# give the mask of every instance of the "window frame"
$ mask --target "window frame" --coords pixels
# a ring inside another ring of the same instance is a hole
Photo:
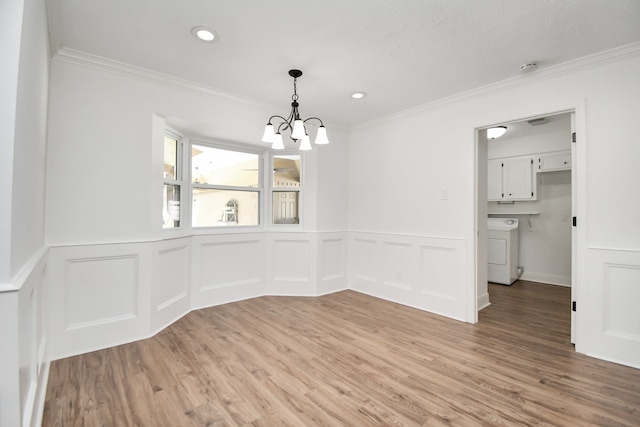
[[[164,227],[164,218],[162,229],[164,233],[173,233],[180,232],[188,228],[188,224],[185,221],[186,208],[185,205],[185,180],[184,147],[183,137],[177,133],[169,129],[165,129],[163,137],[163,166],[164,164],[164,142],[167,137],[176,142],[176,152],[175,179],[169,179],[163,176],[163,194],[165,186],[170,185],[178,186],[179,191],[179,225],[176,227]]]
[[[201,139],[190,139],[187,145],[188,149],[188,177],[187,182],[189,198],[189,212],[188,214],[189,226],[193,234],[230,233],[261,231],[265,230],[265,202],[264,165],[265,151],[255,147]],[[258,193],[258,224],[254,225],[235,225],[230,227],[214,226],[194,226],[193,221],[193,192],[194,188],[234,191],[245,191]],[[258,155],[258,187],[233,186],[210,184],[194,184],[193,179],[192,149],[194,145],[229,151]]]
[[[273,173],[269,173],[269,183],[267,192],[268,204],[268,227],[282,231],[290,230],[291,231],[300,231],[303,227],[304,220],[305,216],[304,211],[304,189],[305,153],[298,150],[268,150],[269,154],[268,159],[268,167],[267,171],[273,171],[275,167],[274,160],[276,157],[287,156],[300,156],[300,187],[276,187],[274,184]],[[293,192],[298,192],[298,224],[276,224],[274,221],[274,193],[282,191]]]

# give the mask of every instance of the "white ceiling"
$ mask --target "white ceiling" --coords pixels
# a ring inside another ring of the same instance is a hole
[[[48,0],[49,22],[54,53],[63,47],[81,51],[178,77],[277,108],[274,114],[288,115],[293,79],[286,74],[290,68],[299,68],[305,73],[297,82],[302,117],[317,116],[330,123],[349,126],[421,105],[445,97],[516,76],[522,63],[536,60],[542,69],[598,52],[640,41],[640,0],[256,0]],[[214,28],[220,37],[217,43],[206,43],[192,38],[191,28],[198,25]],[[363,90],[369,95],[361,100],[352,100],[350,93]]]

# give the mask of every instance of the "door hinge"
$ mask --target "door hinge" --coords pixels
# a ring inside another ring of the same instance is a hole
[[[572,311],[576,312],[576,301],[573,301],[572,304]]]
[[[575,143],[576,141],[576,132],[573,132],[572,135],[572,142]]]
[[[577,217],[573,216],[575,217],[572,217],[572,223],[575,228],[577,225]]]

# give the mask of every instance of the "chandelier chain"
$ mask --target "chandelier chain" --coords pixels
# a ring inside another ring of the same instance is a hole
[[[298,99],[297,90],[297,78],[294,78],[293,89],[294,87],[294,92],[292,96],[292,100],[295,101],[299,100]]]

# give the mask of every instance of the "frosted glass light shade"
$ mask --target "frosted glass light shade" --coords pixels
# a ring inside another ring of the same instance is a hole
[[[283,149],[285,148],[283,143],[283,139],[281,134],[280,133],[276,133],[274,136],[273,140],[272,149],[277,149],[275,150]]]
[[[506,133],[507,127],[505,126],[497,126],[499,127],[495,127],[487,129],[487,138],[490,139],[495,139],[500,137]]]
[[[291,137],[294,139],[298,140],[303,139],[306,134],[304,127],[304,124],[302,120],[295,120],[294,123],[292,132]]]
[[[309,136],[305,134],[303,138],[300,141],[300,145],[299,149],[303,151],[312,150],[312,149]]]
[[[273,131],[273,125],[267,124],[264,128],[264,133],[262,136],[262,142],[273,142],[273,138],[275,134]]]
[[[322,145],[330,143],[327,137],[326,129],[324,126],[320,126],[318,129],[315,141],[315,144]]]

